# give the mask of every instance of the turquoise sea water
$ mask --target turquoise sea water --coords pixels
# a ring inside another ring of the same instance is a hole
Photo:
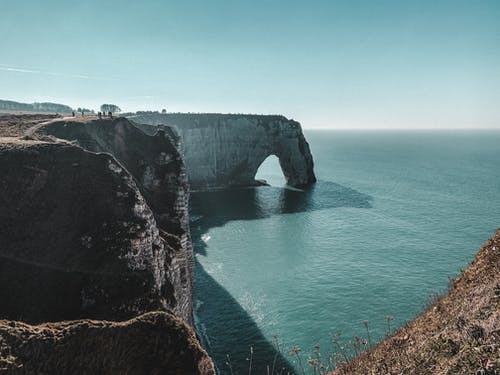
[[[500,225],[500,131],[305,131],[314,157],[318,184],[308,191],[297,191],[284,188],[282,175],[277,161],[269,157],[259,170],[258,177],[267,179],[273,186],[194,194],[191,198],[191,229],[196,251],[195,310],[198,333],[222,374],[231,373],[226,357],[228,353],[234,373],[248,373],[250,346],[253,347],[252,364],[254,374],[266,374],[266,365],[272,366],[275,358],[290,367],[297,366],[287,352],[294,345],[301,346],[304,360],[318,342],[324,355],[332,350],[331,336],[339,330],[346,341],[355,335],[366,336],[362,320],[368,320],[373,338],[382,338],[386,329],[386,315],[394,316],[393,326],[401,325],[419,313],[433,294],[445,291],[450,278],[466,267],[480,247]],[[275,354],[276,340],[283,355]]]

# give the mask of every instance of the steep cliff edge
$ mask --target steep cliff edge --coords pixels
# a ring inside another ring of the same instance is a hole
[[[189,323],[193,325],[193,313],[192,296],[194,264],[189,229],[188,207],[189,189],[183,160],[174,141],[160,130],[153,135],[147,135],[124,118],[112,119],[82,121],[77,119],[51,121],[38,126],[30,132],[34,138],[50,135],[62,139],[74,142],[84,149],[93,152],[105,152],[114,156],[134,178],[140,191],[151,209],[162,233],[174,235],[165,237],[170,243],[173,250],[167,254],[169,263],[165,265],[166,278],[172,281],[172,291],[174,298],[169,307]]]
[[[147,113],[128,116],[131,120],[139,124],[152,125],[165,125],[175,127],[182,140],[182,147],[191,189],[196,190],[223,188],[233,186],[243,186],[256,185],[255,176],[259,167],[268,156],[273,155],[277,156],[288,185],[300,187],[314,183],[316,180],[313,169],[313,160],[310,150],[299,123],[281,116],[202,114],[168,114]],[[150,133],[156,131],[143,126],[143,130]]]
[[[384,340],[374,348],[335,371],[332,375],[391,374],[406,374],[410,375],[433,374],[466,375],[472,374],[495,375],[500,371],[500,229],[496,234],[484,245],[468,268],[452,282],[448,294],[440,298],[430,305],[427,311],[400,329],[392,336]]]
[[[110,319],[117,320],[127,319],[148,311],[175,307],[174,283],[166,272],[170,256],[174,251],[160,235],[152,212],[146,203],[131,175],[110,154],[94,154],[69,144],[13,140],[0,143],[0,257],[0,317],[34,323],[81,318]]]
[[[50,135],[51,123],[34,124],[30,118],[22,117],[0,124],[0,320],[0,335],[0,373],[11,374],[153,374],[215,374],[211,360],[199,344],[191,326],[184,324],[183,319],[192,325],[192,264],[187,219],[187,198],[188,188],[182,162],[176,148],[169,138],[160,134],[156,137],[147,136],[125,120],[108,121],[95,131],[105,133],[96,137],[89,128],[79,134],[90,143],[97,142],[106,153],[96,153]],[[58,123],[67,130],[66,123],[74,120],[55,121],[54,134]],[[56,322],[60,320],[67,321],[32,326],[26,323]],[[87,123],[73,123],[80,131]],[[124,162],[119,161],[109,152],[116,152]],[[125,162],[133,169],[134,175],[127,170]],[[160,185],[167,193],[156,190]],[[22,132],[30,134],[19,139]],[[154,310],[161,311],[139,315]]]
[[[106,374],[110,375],[191,374],[216,375],[212,362],[200,345],[191,329],[174,315],[163,312],[146,313],[127,322],[120,323],[105,321],[84,320],[42,324],[36,327],[19,322],[0,320],[0,374],[21,375],[50,375],[61,374],[66,375]]]

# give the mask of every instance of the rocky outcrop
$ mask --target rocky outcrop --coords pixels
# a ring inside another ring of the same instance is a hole
[[[215,371],[212,362],[200,345],[191,329],[179,319],[172,314],[156,312],[146,314],[122,323],[103,321],[84,320],[45,324],[37,326],[31,326],[24,323],[0,320],[0,374],[21,375],[50,375],[54,374],[71,375],[105,374],[112,375],[148,375],[193,374],[214,375]]]
[[[69,319],[88,318],[122,320],[150,310],[176,308],[174,280],[168,274],[169,261],[176,252],[161,236],[152,212],[140,192],[134,180],[124,167],[110,155],[91,153],[68,143],[13,140],[0,144],[0,257],[0,317],[34,323]]]
[[[105,152],[113,155],[134,178],[140,191],[153,212],[159,227],[173,250],[167,253],[167,262],[165,266],[166,278],[172,282],[172,288],[168,292],[174,296],[168,304],[172,310],[191,324],[193,323],[192,310],[192,296],[194,264],[189,231],[188,203],[189,191],[183,160],[178,150],[176,141],[163,131],[159,131],[152,135],[147,135],[124,118],[85,121],[71,120],[56,120],[37,127],[32,136],[36,138],[48,135],[74,142],[86,150],[94,152]]]
[[[190,184],[192,190],[202,190],[227,187],[256,185],[255,176],[259,167],[268,156],[277,155],[287,184],[296,187],[308,185],[316,181],[313,169],[313,159],[299,123],[281,116],[202,114],[169,114],[146,113],[128,116],[131,120],[139,124],[174,126],[182,140],[182,147]],[[152,128],[149,132],[157,131]],[[148,131],[146,127],[141,128]]]

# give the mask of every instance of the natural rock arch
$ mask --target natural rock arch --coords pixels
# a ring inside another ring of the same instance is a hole
[[[280,186],[286,183],[283,171],[279,163],[279,159],[276,155],[272,154],[267,157],[264,160],[259,166],[257,170],[256,174],[254,178],[259,183],[263,183],[267,185],[278,185]]]
[[[296,187],[302,187],[316,182],[313,167],[313,159],[299,123],[281,116],[201,114],[142,114],[129,117],[136,123],[151,125],[170,125],[176,128],[180,136],[191,190],[200,190],[238,186],[247,186],[256,185],[255,176],[259,167],[266,158],[271,155],[277,156],[287,184]],[[140,127],[148,132],[147,126]]]

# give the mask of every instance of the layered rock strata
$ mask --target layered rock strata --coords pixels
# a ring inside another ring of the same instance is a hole
[[[175,127],[182,140],[182,147],[191,188],[193,190],[202,190],[222,188],[234,186],[248,186],[260,184],[255,179],[258,168],[269,155],[277,155],[287,184],[296,187],[301,187],[314,183],[316,180],[313,169],[313,160],[310,150],[299,123],[281,116],[202,114],[169,114],[145,113],[128,116],[135,123],[150,125],[164,125]],[[149,132],[156,131],[152,128]]]

